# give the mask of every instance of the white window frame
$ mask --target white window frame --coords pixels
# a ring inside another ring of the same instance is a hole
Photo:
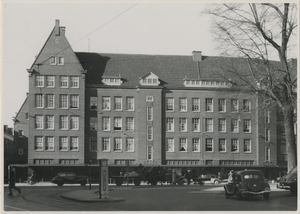
[[[251,140],[249,139],[244,139],[244,152],[247,153],[251,153]],[[249,144],[249,145],[246,144],[250,143]],[[249,151],[248,149],[249,147]]]
[[[221,153],[225,153],[226,151],[226,138],[219,138],[219,152]]]
[[[79,76],[70,76],[70,88],[79,88]]]
[[[38,108],[44,108],[44,94],[35,94],[35,107]]]
[[[205,118],[205,131],[208,132],[213,132],[213,118]],[[211,124],[210,122],[211,120]]]
[[[149,106],[147,108],[147,121],[153,121],[153,107]]]
[[[60,77],[60,88],[68,88],[69,86],[69,80],[68,76],[63,75],[61,76]]]
[[[60,108],[63,109],[68,109],[69,105],[68,102],[69,104],[68,98],[69,98],[67,94],[61,94],[60,97]]]
[[[187,152],[188,148],[188,145],[187,138],[180,138],[179,141],[179,152]]]
[[[243,127],[244,133],[251,133],[251,119],[244,119],[243,123],[244,121]]]
[[[117,111],[122,111],[122,97],[118,96],[116,97],[114,97],[114,110]]]
[[[146,96],[146,102],[154,102],[154,97],[152,96]]]
[[[170,111],[173,112],[174,110],[174,98],[171,97],[167,97],[166,100],[166,111]]]
[[[218,101],[219,103],[217,104],[219,104],[218,108],[219,112],[226,112],[226,99],[222,98],[221,97]]]
[[[98,129],[98,118],[96,117],[90,117],[90,122],[89,120],[90,127],[90,131],[97,131]]]
[[[36,75],[35,78],[35,86],[38,87],[44,87],[44,76],[42,75]]]
[[[187,118],[179,118],[179,131],[182,132],[187,132]]]
[[[79,95],[73,94],[71,94],[70,97],[70,108],[73,109],[79,109]]]
[[[166,132],[174,132],[174,118],[166,118]]]
[[[239,112],[239,100],[237,99],[231,99],[231,111],[232,113],[236,113]]]
[[[126,130],[133,131],[134,129],[134,117],[127,117],[126,120]]]
[[[200,152],[200,139],[198,138],[193,138],[192,141],[192,152]]]
[[[120,117],[114,117],[114,131],[122,131],[122,118]]]
[[[231,139],[231,152],[234,153],[238,153],[239,151],[239,140],[234,138],[235,139]]]
[[[102,98],[102,110],[106,111],[110,111],[111,109],[111,101],[110,97],[105,96],[103,97]]]
[[[45,124],[46,127],[44,127],[48,130],[54,130],[54,115],[46,115],[46,119]]]
[[[60,130],[68,130],[68,116],[66,115],[60,115]]]
[[[79,130],[79,116],[75,115],[71,115],[73,116],[70,116],[70,130]]]
[[[51,56],[49,59],[50,63],[50,65],[56,65],[57,64],[56,59],[56,57],[55,56]]]
[[[265,123],[270,123],[270,112],[271,111],[267,110],[265,112]]]
[[[91,96],[90,99],[90,110],[95,110],[95,112],[98,108],[98,97],[94,96]]]
[[[205,141],[205,152],[210,152],[208,153],[214,152],[214,142],[213,138],[206,138]],[[208,147],[208,143],[210,144],[211,143],[211,147]],[[211,151],[208,151],[208,148],[211,148]],[[211,139],[211,142],[209,142],[210,141]]]
[[[60,56],[58,56],[58,60],[57,64],[60,65],[64,65],[64,57]]]
[[[192,111],[195,112],[200,112],[200,98],[192,98]]]
[[[243,111],[247,113],[251,112],[251,100],[247,99],[244,99],[243,102]]]
[[[102,151],[105,152],[110,152],[110,138],[108,137],[102,137]]]
[[[174,138],[167,138],[166,141],[166,152],[174,152]]]
[[[104,116],[106,117],[102,117],[102,131],[110,131],[111,129],[110,121],[110,117]]]
[[[271,159],[271,153],[270,149],[271,151],[270,147],[266,147],[265,150],[265,161],[270,161]]]
[[[35,129],[41,130],[44,129],[44,116],[42,115],[35,115]]]
[[[114,140],[114,151],[117,152],[122,152],[122,138],[120,137],[115,137]]]
[[[54,109],[55,105],[55,95],[53,94],[46,94],[46,108],[50,109]]]
[[[153,126],[147,126],[147,140],[149,141],[153,141]]]
[[[182,112],[187,112],[187,98],[179,98],[179,111]]]
[[[206,112],[213,112],[213,98],[206,98],[205,101],[205,106],[206,108],[205,107]]]
[[[134,138],[132,137],[127,137],[126,140],[126,152],[134,152]]]
[[[237,119],[232,119],[231,122],[231,132],[234,133],[239,133],[239,120]]]
[[[129,111],[134,111],[134,97],[126,97],[126,110]]]
[[[149,161],[153,160],[153,146],[147,146],[147,160]]]
[[[265,129],[265,140],[266,142],[270,142],[270,129]]]
[[[68,141],[68,137],[66,136],[60,136],[59,139],[59,143],[60,151],[68,151],[68,145],[69,145]]]
[[[47,75],[46,78],[46,87],[50,88],[54,88],[55,86],[55,76],[53,75]]]
[[[44,147],[43,136],[35,136],[35,151],[43,151],[44,149]]]
[[[218,122],[219,120],[219,132],[225,133],[226,131],[226,119],[224,118],[219,118]]]
[[[79,137],[75,136],[71,136],[70,139],[70,151],[79,151]]]
[[[200,132],[200,118],[192,118],[192,131],[195,132]]]

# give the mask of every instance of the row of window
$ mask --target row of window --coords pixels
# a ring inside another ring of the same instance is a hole
[[[35,151],[54,151],[55,149],[55,141],[54,136],[44,136],[46,137],[40,136],[35,136]],[[68,136],[62,136],[60,137],[59,138],[59,150],[62,151],[79,151],[79,138],[76,136],[66,137]]]
[[[122,137],[116,137],[114,138],[113,139],[113,151],[118,152],[126,151],[127,152],[134,152],[134,138],[128,137],[126,138],[125,147],[123,147]],[[105,152],[110,152],[111,150],[111,139],[108,137],[102,137],[102,146],[101,150]],[[98,150],[97,145],[97,138],[95,137],[91,137],[90,140],[90,150],[92,151],[96,151]]]
[[[66,94],[60,94],[59,97],[59,108],[62,109],[78,109],[79,107],[79,95],[73,94],[70,95]],[[35,94],[35,107],[37,108],[41,108],[54,109],[55,107],[55,95],[53,94]]]
[[[35,78],[35,85],[36,87],[40,87],[55,88],[56,76],[52,75],[36,75]],[[62,88],[79,88],[79,76],[72,76],[60,75],[62,76],[58,76],[59,80],[59,87]]]
[[[179,138],[179,142],[177,146],[179,152],[185,152],[189,151],[189,146],[191,146],[191,151],[194,152],[200,152],[200,139],[198,138],[193,138],[191,144],[188,143],[188,139],[186,138]],[[214,140],[211,138],[206,138],[205,140],[205,144],[204,146],[205,152],[214,152]],[[231,139],[230,144],[230,151],[232,152],[236,152],[236,153],[240,152],[240,146],[239,139]],[[166,151],[169,152],[175,152],[175,150],[177,150],[175,146],[174,138],[167,138],[166,141]],[[227,152],[227,139],[223,138],[219,138],[218,141],[218,151],[221,152]],[[251,140],[249,139],[244,139],[243,144],[243,152],[248,153],[252,152],[251,151]]]
[[[34,164],[54,164],[54,160],[52,159],[34,159]],[[59,164],[79,164],[79,160],[77,159],[59,159]]]
[[[119,96],[115,96],[117,97],[114,97],[114,102],[113,109],[116,111],[122,111],[123,109],[123,98]],[[102,110],[111,110],[111,97],[104,96],[103,98],[102,96]],[[126,97],[126,110],[129,111],[134,111],[134,97]],[[90,109],[93,110],[97,110],[98,108],[98,97],[90,97]]]
[[[118,131],[123,131],[122,124],[122,117],[113,117],[113,129],[111,126],[111,118],[106,116],[102,118],[102,131],[112,131],[110,130]],[[188,118],[179,118],[178,125],[178,130],[181,132],[188,132]],[[166,132],[174,132],[175,128],[175,118],[166,118]],[[200,118],[191,118],[192,132],[200,132],[200,126],[201,122]],[[205,132],[214,132],[213,126],[214,127],[212,118],[205,118]],[[231,119],[231,133],[239,133],[239,119]],[[243,133],[251,133],[251,119],[243,119]],[[90,117],[90,131],[94,131],[98,130],[98,117]],[[220,118],[218,121],[218,132],[226,132],[227,128],[226,127],[226,119]],[[126,130],[134,130],[134,117],[126,117]],[[147,121],[153,121],[153,108],[148,106],[147,117]]]
[[[59,129],[62,130],[79,130],[79,116],[74,115],[70,116],[66,115],[60,115],[59,118]],[[54,115],[35,115],[35,129],[39,129],[40,130],[44,129],[49,130],[54,130],[55,128],[54,123],[55,125],[54,118],[55,118]]]

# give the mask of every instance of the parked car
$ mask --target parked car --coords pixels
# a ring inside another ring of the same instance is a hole
[[[212,174],[208,174],[204,175],[201,175],[203,176],[194,179],[194,183],[198,183],[200,185],[204,185],[205,183],[208,184],[206,183],[215,184],[220,184],[222,182],[221,179],[219,179],[216,175]]]
[[[268,182],[267,183],[261,171],[257,170],[241,170],[243,171],[238,171],[233,173],[233,181],[228,183],[224,185],[225,193],[226,198],[229,198],[231,196],[236,196],[238,200],[240,200],[245,196],[249,196],[247,197],[254,196],[263,195],[263,196],[266,200],[269,199],[269,196],[271,192],[270,186]]]
[[[77,176],[75,173],[71,172],[60,172],[59,174],[52,179],[51,183],[57,184],[59,186],[63,186],[65,184],[80,184],[81,186],[85,186],[87,183],[88,176]]]
[[[287,174],[280,179],[279,183],[277,183],[277,188],[282,189],[290,190],[291,193],[295,195],[297,195],[297,166],[296,166]]]

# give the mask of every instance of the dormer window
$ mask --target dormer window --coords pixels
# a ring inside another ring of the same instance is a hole
[[[154,86],[158,86],[160,83],[158,76],[151,72],[149,73],[144,76],[140,78],[140,84],[143,85]]]
[[[120,75],[116,77],[110,76],[111,77],[105,76],[103,76],[102,79],[102,83],[106,85],[120,85],[124,82],[123,81]]]
[[[50,59],[50,65],[56,65],[56,57],[55,56],[51,56]]]
[[[190,79],[185,78],[183,81],[183,85],[186,87],[206,87],[223,88],[228,88],[232,87],[232,85],[229,81],[225,81],[215,80],[214,81],[210,80]]]

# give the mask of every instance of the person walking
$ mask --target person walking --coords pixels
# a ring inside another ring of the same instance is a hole
[[[21,189],[15,186],[16,175],[16,171],[14,167],[12,167],[10,174],[9,185],[9,189],[10,193],[7,195],[11,195],[9,196],[13,195],[12,193],[12,189],[14,189],[18,191],[20,195],[21,191]]]

